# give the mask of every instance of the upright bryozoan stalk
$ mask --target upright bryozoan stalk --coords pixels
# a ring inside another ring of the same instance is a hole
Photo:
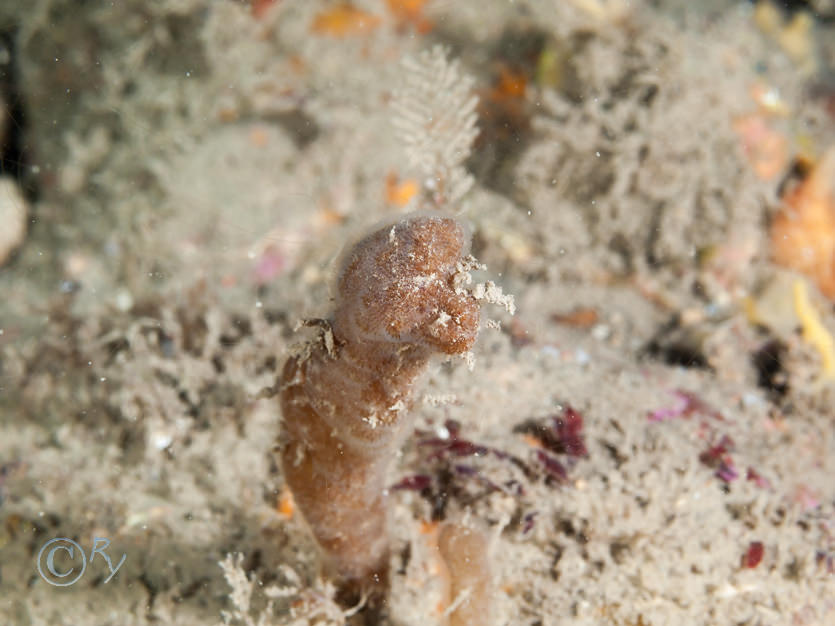
[[[321,340],[287,361],[281,377],[281,405],[283,416],[282,463],[288,486],[335,574],[349,581],[363,582],[386,578],[388,547],[384,493],[389,465],[409,429],[409,411],[416,383],[433,354],[464,354],[473,347],[479,328],[479,303],[470,293],[458,287],[458,277],[469,249],[469,232],[450,216],[416,215],[376,231],[358,242],[344,259],[337,281],[336,310]]]

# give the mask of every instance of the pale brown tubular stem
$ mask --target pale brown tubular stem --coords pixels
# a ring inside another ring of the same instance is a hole
[[[304,354],[289,359],[282,373],[280,394],[283,418],[282,463],[287,482],[301,511],[324,552],[332,573],[346,580],[360,582],[386,578],[388,557],[385,494],[388,466],[409,430],[409,411],[416,383],[434,354],[462,354],[473,346],[479,327],[479,304],[470,294],[457,292],[453,285],[457,264],[469,250],[469,234],[456,220],[447,217],[420,214],[374,232],[354,246],[344,260],[337,284],[337,307],[330,323],[333,342],[313,344]]]
[[[438,538],[438,548],[447,571],[446,581],[448,587],[445,595],[450,611],[445,626],[488,626],[496,622],[491,605],[495,591],[492,579],[489,558],[489,537],[483,529],[459,523],[446,523],[441,526]]]
[[[282,392],[282,411],[284,418],[284,449],[282,453],[285,476],[298,505],[327,556],[328,564],[335,574],[348,579],[365,580],[383,576],[388,558],[383,496],[387,467],[407,430],[407,411],[389,408],[398,404],[407,405],[412,398],[406,393],[428,359],[411,355],[408,364],[382,371],[395,371],[397,376],[368,376],[353,363],[348,350],[337,347],[333,357],[322,346],[313,349],[306,358],[289,360],[282,378],[290,382]],[[342,392],[336,403],[328,401],[341,386]],[[340,419],[347,414],[359,419]]]

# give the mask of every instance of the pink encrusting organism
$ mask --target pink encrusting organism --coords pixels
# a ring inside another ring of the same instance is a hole
[[[331,572],[351,584],[384,580],[387,574],[388,550],[385,485],[391,480],[387,473],[395,453],[410,429],[409,410],[417,382],[433,355],[463,355],[472,349],[479,330],[480,308],[477,298],[459,285],[471,264],[468,232],[456,219],[438,215],[414,215],[375,231],[360,241],[345,255],[337,278],[336,307],[319,340],[288,360],[282,373],[280,398],[283,417],[281,459],[288,486],[320,546]]]

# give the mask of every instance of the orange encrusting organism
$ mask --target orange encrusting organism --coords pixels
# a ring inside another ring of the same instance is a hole
[[[782,210],[777,214],[771,227],[771,241],[775,263],[798,271],[813,279],[823,294],[830,299],[835,299],[835,147],[828,150],[816,165],[806,179],[784,197]]]
[[[469,247],[469,234],[460,223],[449,217],[418,214],[374,232],[355,245],[343,261],[337,280],[336,309],[322,340],[309,346],[302,354],[289,358],[282,373],[280,397],[283,419],[281,454],[284,475],[295,501],[324,552],[329,569],[347,582],[381,581],[386,577],[388,561],[385,495],[387,469],[408,431],[410,406],[417,381],[435,354],[464,354],[472,348],[479,330],[480,312],[476,298],[456,286],[455,278]]]
[[[365,34],[377,27],[381,21],[380,17],[362,10],[348,3],[342,3],[316,15],[310,29],[317,34],[328,35],[338,37],[357,34]]]

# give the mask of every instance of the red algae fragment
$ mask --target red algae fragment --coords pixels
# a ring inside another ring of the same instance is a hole
[[[815,556],[815,563],[818,568],[824,570],[829,575],[835,574],[835,559],[832,554],[822,550],[817,550]]]
[[[518,468],[529,478],[536,475],[522,460],[507,452],[468,440],[461,436],[461,425],[454,420],[447,420],[440,434],[418,429],[418,449],[423,462],[429,464],[431,468],[430,472],[413,476],[399,482],[391,488],[419,491],[433,507],[435,519],[443,519],[447,499],[464,493],[468,485],[476,484],[485,488],[487,492],[499,491],[515,497],[524,495],[525,491],[523,485],[515,479],[497,482],[487,476],[480,465],[454,462],[453,459],[493,457],[505,461]]]
[[[588,456],[588,451],[583,436],[583,417],[581,413],[570,406],[566,406],[560,414],[550,416],[542,420],[527,420],[514,428],[514,432],[522,434],[535,449],[535,457],[545,472],[547,481],[563,483],[568,481],[568,473],[565,464],[558,459],[556,455],[565,455],[570,459]]]
[[[764,546],[762,542],[758,541],[752,541],[742,558],[742,568],[752,569],[758,566],[762,560],[764,555]]]
[[[430,476],[425,474],[419,474],[417,475],[409,476],[402,479],[390,488],[394,490],[401,490],[422,491],[431,486],[432,480]]]
[[[562,415],[553,419],[553,428],[554,436],[553,445],[548,447],[556,452],[563,452],[569,456],[576,457],[587,456],[588,452],[582,436],[583,422],[583,418],[581,414],[570,406],[567,406]]]
[[[675,397],[675,403],[670,406],[660,408],[650,412],[647,417],[650,421],[659,422],[677,418],[689,418],[695,413],[700,413],[719,420],[723,420],[721,413],[712,407],[694,393],[686,390],[676,389],[672,392]]]
[[[251,0],[251,9],[253,17],[257,19],[262,19],[273,5],[277,4],[277,0]]]
[[[738,478],[738,473],[735,468],[732,460],[729,456],[727,459],[720,462],[715,474],[718,478],[727,483],[731,482],[737,478]]]
[[[500,492],[515,498],[525,497],[527,481],[543,480],[549,487],[568,483],[568,471],[575,458],[587,456],[588,452],[583,436],[583,417],[581,413],[568,405],[560,413],[536,420],[528,420],[514,428],[513,432],[522,434],[534,449],[532,461],[525,460],[507,451],[471,441],[463,436],[461,424],[454,420],[447,420],[442,427],[432,431],[418,430],[417,450],[422,461],[430,466],[421,473],[403,479],[391,489],[416,491],[432,505],[434,519],[443,519],[447,502],[451,499],[476,496]],[[523,474],[517,478],[506,478],[497,481],[485,471],[489,466],[475,459],[486,459],[491,457],[505,463]],[[522,521],[523,535],[533,527],[536,512]],[[476,485],[479,491],[472,491]]]
[[[746,473],[746,480],[754,482],[758,487],[766,489],[770,489],[772,486],[770,481],[766,478],[761,475],[752,467],[748,467]]]
[[[696,413],[720,421],[724,421],[722,414],[694,393],[680,389],[676,389],[672,392],[676,399],[674,405],[654,410],[648,413],[647,418],[653,422],[661,422],[679,418],[688,419]],[[714,475],[725,483],[729,483],[740,477],[730,453],[734,450],[734,443],[730,437],[722,435],[717,442],[712,444],[698,455],[700,462],[706,466],[715,470]],[[755,481],[758,486],[770,486],[767,480],[758,475],[753,469],[749,468],[746,475],[746,479]],[[712,440],[718,433],[708,422],[703,420],[701,424]]]
[[[565,454],[571,457],[580,457],[587,456],[588,452],[583,437],[583,418],[581,413],[570,406],[566,406],[561,414],[555,415],[549,417],[550,424],[544,423],[538,420],[529,420],[513,428],[515,432],[530,436],[545,449],[556,454]]]
[[[522,534],[526,534],[532,530],[535,524],[537,515],[540,514],[536,511],[527,513],[522,520]]]
[[[537,451],[537,459],[541,462],[547,473],[550,477],[561,482],[567,481],[567,472],[564,466],[555,458],[550,454],[541,449]]]
[[[734,449],[734,444],[730,437],[723,435],[718,443],[714,444],[700,454],[699,459],[704,465],[716,469],[715,473],[716,477],[728,483],[738,478],[738,473],[735,468],[733,461],[729,453]]]
[[[474,443],[460,437],[460,424],[453,420],[447,420],[445,423],[446,432],[448,433],[448,437],[437,437],[425,438],[420,441],[418,445],[432,448],[435,451],[427,458],[431,459],[442,458],[449,456],[457,457],[470,456],[485,456],[490,450],[488,447]]]

